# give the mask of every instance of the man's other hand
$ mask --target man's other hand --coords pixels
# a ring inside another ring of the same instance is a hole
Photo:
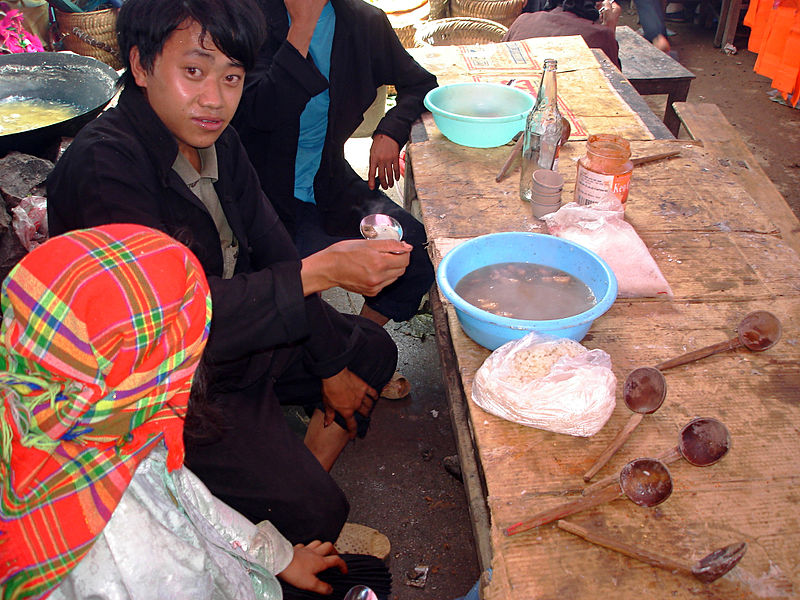
[[[375,189],[375,180],[379,179],[381,186],[384,190],[393,187],[394,183],[400,179],[400,166],[399,161],[400,145],[392,138],[384,134],[375,134],[373,140],[370,151],[369,169],[367,178],[368,184],[370,189]]]
[[[378,395],[377,391],[348,369],[345,368],[334,376],[322,379],[322,394],[325,413],[324,418],[324,426],[332,424],[337,412],[345,419],[350,439],[355,439],[357,430],[357,425],[354,415],[357,411],[364,416],[369,416]]]
[[[290,28],[287,34],[287,41],[294,46],[301,55],[307,56],[310,43],[315,28],[322,11],[328,0],[283,0],[291,20]]]

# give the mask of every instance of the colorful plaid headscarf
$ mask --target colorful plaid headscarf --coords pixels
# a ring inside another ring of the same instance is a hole
[[[181,466],[184,456],[182,434],[192,377],[207,337],[211,311],[210,293],[200,264],[188,250],[161,232],[135,225],[112,225],[68,233],[50,240],[23,258],[3,283],[0,304],[3,315],[0,344],[0,598],[44,598],[86,554],[112,514],[141,460],[162,440],[167,444],[169,470]]]

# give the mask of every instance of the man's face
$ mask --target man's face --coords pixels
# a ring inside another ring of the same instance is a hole
[[[198,161],[196,148],[204,148],[213,145],[233,117],[241,97],[245,70],[222,53],[207,34],[201,45],[199,38],[202,28],[197,22],[187,20],[167,38],[162,51],[156,58],[151,72],[147,72],[141,65],[136,46],[131,51],[131,69],[137,84],[144,89],[150,105],[162,121],[177,139],[180,152],[194,164]]]

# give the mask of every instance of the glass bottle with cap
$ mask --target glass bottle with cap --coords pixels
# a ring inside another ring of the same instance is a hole
[[[562,117],[557,105],[557,59],[547,58],[544,62],[544,69],[535,105],[528,116],[523,136],[522,163],[520,185],[520,198],[525,201],[530,201],[531,197],[532,175],[536,169],[553,169],[563,129]]]

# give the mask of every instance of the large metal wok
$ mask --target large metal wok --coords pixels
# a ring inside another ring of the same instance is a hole
[[[17,54],[0,55],[0,101],[10,97],[22,99],[39,99],[64,102],[79,107],[82,111],[79,115],[57,123],[11,134],[0,135],[0,157],[13,150],[35,154],[62,136],[74,136],[80,128],[94,118],[108,103],[114,95],[117,73],[113,68],[93,58],[69,53],[38,52]]]

